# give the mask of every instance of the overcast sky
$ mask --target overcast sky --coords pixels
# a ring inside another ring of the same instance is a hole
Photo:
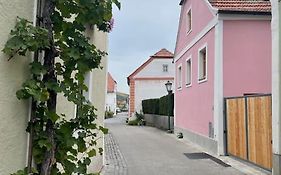
[[[115,22],[113,31],[109,35],[109,71],[117,82],[117,87],[118,91],[128,93],[129,89],[126,78],[152,55],[161,49],[166,48],[172,52],[174,52],[180,11],[179,0],[121,0],[122,7],[121,12],[114,8],[114,18]]]

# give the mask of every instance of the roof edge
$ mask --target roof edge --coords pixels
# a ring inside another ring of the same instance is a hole
[[[181,0],[179,4],[179,5],[183,5],[183,3],[187,0]]]
[[[270,12],[266,12],[252,11],[244,11],[230,10],[218,10],[218,13],[223,14],[244,14],[259,15],[272,15],[272,13]]]
[[[149,57],[158,58],[173,58],[175,56],[156,56],[154,55]]]
[[[151,62],[152,62],[153,59],[155,59],[155,57],[149,56],[151,57],[140,66],[132,73],[127,77],[127,83],[130,87],[130,78],[134,75],[141,71],[145,66]]]

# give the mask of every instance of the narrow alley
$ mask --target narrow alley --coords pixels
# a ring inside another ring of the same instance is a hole
[[[206,174],[211,175],[237,175],[242,174],[237,170],[211,157],[207,156],[195,148],[177,140],[163,131],[151,127],[135,126],[129,126],[125,124],[126,116],[125,114],[120,114],[114,118],[105,120],[106,126],[111,132],[105,137],[106,165],[104,172],[105,175],[178,175],[202,175]]]

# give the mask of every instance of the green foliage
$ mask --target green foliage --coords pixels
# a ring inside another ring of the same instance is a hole
[[[169,98],[169,95],[164,96],[159,99],[151,99],[143,100],[142,103],[142,109],[144,114],[150,114],[163,115],[167,116],[170,114],[171,117],[173,115],[174,107],[174,94],[171,94]],[[169,100],[170,98],[170,102]]]
[[[136,112],[135,115],[136,119],[135,120],[131,120],[127,119],[128,120],[127,124],[128,122],[128,125],[136,126],[137,125],[142,126],[140,125],[145,125],[144,116],[143,114]]]
[[[143,113],[146,114],[159,114],[159,99],[147,99],[149,100],[144,100],[142,101],[142,105]]]
[[[17,91],[17,98],[23,100],[32,99],[36,105],[34,109],[35,117],[28,123],[27,132],[33,131],[33,153],[34,161],[37,166],[30,172],[26,169],[20,170],[12,175],[17,175],[40,174],[40,167],[44,162],[45,153],[51,150],[55,150],[55,156],[51,165],[51,175],[65,175],[78,174],[91,175],[87,173],[87,167],[91,162],[90,158],[103,153],[102,148],[97,148],[98,135],[100,132],[107,134],[108,130],[102,126],[98,126],[95,122],[97,117],[95,113],[96,109],[83,95],[88,89],[84,82],[86,73],[94,69],[100,68],[100,63],[102,58],[106,53],[97,49],[93,44],[89,43],[89,38],[85,37],[86,29],[96,26],[101,31],[108,32],[111,30],[110,21],[112,18],[112,5],[115,4],[120,8],[120,3],[116,0],[54,0],[55,12],[51,14],[53,30],[49,32],[46,28],[40,27],[34,27],[31,22],[21,18],[18,18],[15,28],[10,33],[11,37],[7,42],[3,51],[10,59],[17,55],[25,56],[29,52],[45,53],[51,49],[55,49],[56,57],[59,58],[53,67],[49,68],[44,65],[44,57],[42,62],[36,60],[30,64],[30,68],[31,78],[24,82],[21,89]],[[77,106],[77,117],[67,120],[67,118],[72,118],[48,109],[48,102],[53,92],[57,93],[61,93],[71,102]],[[51,121],[53,127],[54,137],[54,142],[50,141],[47,128]],[[56,78],[51,80],[44,79],[44,75],[48,74],[53,71]],[[60,172],[58,166],[62,167]],[[51,33],[52,37],[47,36]]]
[[[31,22],[30,22],[25,19],[20,18],[16,19],[18,20],[14,30],[11,31],[11,37],[7,42],[4,49],[2,51],[8,55],[11,59],[15,54],[18,54],[22,56],[25,56],[28,51],[32,51],[43,50],[44,48],[48,48],[50,44],[48,38],[48,32],[46,29],[39,27],[34,27]]]
[[[174,106],[174,94],[172,94],[164,96],[159,99],[159,115],[163,115],[168,116],[168,115],[173,116]]]
[[[134,126],[138,126],[136,125],[140,126],[145,125],[145,120],[143,118],[137,117],[137,119],[129,121],[128,120],[128,125]]]
[[[137,126],[139,124],[139,120],[137,118],[136,120],[132,120],[128,122],[128,125],[135,126]]]
[[[33,174],[34,175],[40,173],[34,168],[31,169],[31,173],[28,173],[28,169],[26,167],[24,170],[20,170],[15,173],[11,174],[12,175],[28,175]]]
[[[105,111],[105,119],[112,118],[114,114],[112,111]]]
[[[144,119],[144,115],[140,113],[136,112],[135,115],[138,120],[140,120]]]

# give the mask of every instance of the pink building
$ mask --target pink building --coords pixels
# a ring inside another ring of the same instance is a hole
[[[224,114],[224,97],[242,96],[246,94],[266,94],[271,93],[271,26],[270,22],[271,18],[271,7],[269,1],[261,0],[257,1],[251,0],[183,0],[179,3],[182,6],[174,61],[176,68],[175,115],[175,132],[182,132],[185,138],[196,143],[214,153],[225,155]]]

